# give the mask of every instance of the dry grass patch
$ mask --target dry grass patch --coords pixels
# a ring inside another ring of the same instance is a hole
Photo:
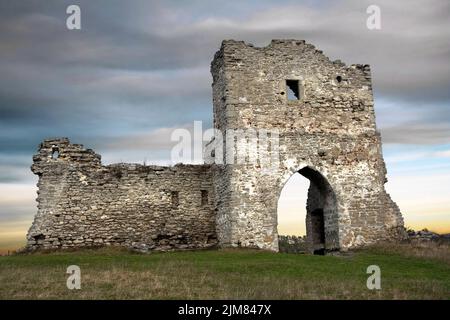
[[[347,257],[282,254],[252,250],[221,250],[140,254],[115,249],[86,250],[0,257],[0,299],[448,299],[450,290],[450,265],[448,261],[448,248],[433,249],[402,245],[376,247],[357,251]],[[373,264],[379,265],[382,273],[382,290],[368,290],[366,286],[366,268]],[[68,290],[66,286],[66,267],[74,264],[81,267],[81,290]]]

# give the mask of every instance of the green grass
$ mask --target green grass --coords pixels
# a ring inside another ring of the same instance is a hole
[[[0,257],[0,299],[446,299],[450,298],[450,273],[449,246],[437,249],[437,254],[427,256],[428,249],[390,247],[359,250],[347,256],[323,256],[284,254],[242,249],[139,254],[117,249],[82,250],[74,252],[60,252]],[[67,290],[65,269],[70,265],[78,265],[81,269],[81,290]],[[373,264],[381,268],[381,290],[368,290],[366,286],[366,267]]]

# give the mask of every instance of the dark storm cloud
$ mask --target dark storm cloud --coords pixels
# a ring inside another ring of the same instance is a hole
[[[82,10],[82,31],[68,31],[65,26],[65,8],[73,1],[39,1],[30,3],[26,1],[19,5],[2,4],[0,28],[5,31],[1,39],[6,40],[2,51],[7,56],[32,61],[36,64],[49,64],[53,66],[109,68],[147,70],[175,69],[201,65],[205,66],[204,59],[210,60],[213,47],[206,49],[197,45],[202,42],[189,37],[166,36],[166,31],[180,22],[174,15],[175,9],[165,8],[162,2],[134,1],[127,3],[120,1],[77,1]]]
[[[0,6],[0,153],[32,154],[41,139],[51,136],[70,136],[73,142],[89,142],[91,147],[107,152],[116,150],[123,142],[154,137],[159,128],[171,128],[202,120],[210,125],[212,115],[209,64],[222,39],[242,39],[260,46],[266,46],[272,38],[290,38],[305,39],[324,51],[332,59],[341,59],[348,63],[371,63],[379,124],[385,141],[416,143],[441,143],[448,131],[444,123],[450,123],[449,104],[450,71],[448,62],[450,55],[448,39],[450,35],[449,2],[442,0],[400,2],[377,1],[382,13],[382,30],[370,32],[366,27],[366,8],[372,1],[325,1],[318,4],[313,1],[229,1],[225,2],[203,1],[184,2],[174,1],[77,1],[82,13],[82,31],[70,31],[65,28],[66,7],[74,1],[2,1]],[[3,170],[3,181],[12,179],[14,170]],[[379,101],[392,101],[389,108],[380,107]]]

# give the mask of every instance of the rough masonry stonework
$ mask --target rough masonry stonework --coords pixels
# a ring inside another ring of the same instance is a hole
[[[368,65],[346,65],[339,61],[332,61],[312,45],[299,40],[274,40],[267,47],[259,48],[240,41],[226,40],[211,63],[213,98],[214,127],[224,133],[233,129],[277,130],[279,138],[277,150],[279,165],[266,171],[259,162],[232,164],[178,165],[170,167],[119,164],[103,166],[98,155],[80,145],[71,144],[66,138],[43,141],[31,170],[39,176],[38,212],[27,236],[29,249],[109,245],[120,245],[144,251],[157,250],[208,248],[217,245],[224,247],[250,247],[278,251],[277,204],[282,188],[290,177],[297,172],[310,180],[306,218],[307,240],[311,252],[321,253],[358,247],[381,241],[403,239],[406,235],[400,210],[385,191],[386,171],[382,155],[380,135],[376,128],[370,69]],[[249,140],[235,142],[237,148]]]
[[[212,193],[212,177],[209,165],[177,165],[172,167],[148,166],[133,164],[116,164],[103,167],[100,162],[100,156],[80,145],[70,144],[68,139],[44,140],[33,160],[32,171],[39,176],[38,189],[38,212],[28,235],[28,246],[46,248],[62,248],[103,245],[121,245],[143,251],[158,250],[204,248],[214,246],[217,242]]]

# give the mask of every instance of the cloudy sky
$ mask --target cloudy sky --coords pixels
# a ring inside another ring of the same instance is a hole
[[[204,130],[212,126],[211,77],[208,65],[223,39],[245,40],[258,46],[265,46],[274,38],[304,39],[320,48],[332,59],[340,59],[347,63],[367,63],[371,65],[378,127],[382,134],[389,181],[386,187],[403,212],[407,226],[450,232],[450,5],[447,0],[372,1],[241,1],[127,1],[101,0],[72,1],[30,0],[14,1],[0,0],[0,248],[13,248],[21,243],[36,211],[36,179],[29,169],[31,158],[41,140],[48,137],[69,136],[72,142],[84,144],[102,154],[104,163],[125,162],[170,163],[170,133],[175,128],[190,127],[194,120],[203,121]],[[304,184],[299,177],[293,177],[284,192],[280,229],[287,233],[294,233],[303,228]],[[81,30],[67,30],[66,25],[66,7],[75,3],[81,7]],[[381,8],[381,30],[368,30],[366,9],[372,3]],[[292,224],[292,219],[297,220],[296,230],[285,227]]]

